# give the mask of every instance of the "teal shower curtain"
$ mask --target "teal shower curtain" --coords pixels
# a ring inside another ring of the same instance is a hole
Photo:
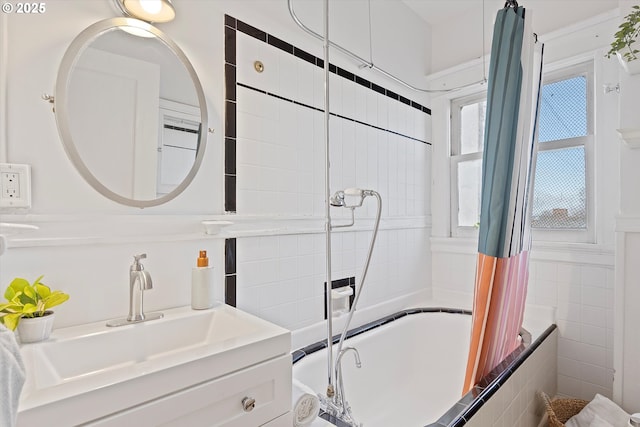
[[[518,334],[522,324],[528,277],[528,255],[530,247],[530,196],[533,189],[533,173],[535,169],[537,120],[542,66],[542,43],[536,43],[527,11],[514,1],[510,1],[498,12],[494,28],[488,83],[484,146],[478,254],[475,284],[471,342],[463,393],[468,391],[519,345]]]

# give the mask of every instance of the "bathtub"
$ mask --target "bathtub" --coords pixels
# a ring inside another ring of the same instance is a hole
[[[530,400],[535,401],[535,393],[541,390],[555,394],[555,325],[551,325],[529,345],[523,344],[473,389],[461,397],[467,359],[471,321],[470,311],[435,308],[405,310],[350,331],[344,345],[358,348],[363,367],[357,370],[352,354],[345,354],[342,361],[345,393],[355,419],[366,427],[460,426],[471,423],[472,418],[492,396],[513,377],[518,380],[521,389],[526,389]],[[326,342],[322,341],[295,351],[293,355],[293,377],[319,394],[325,394],[327,382]],[[550,340],[549,349],[537,359],[543,360],[530,369],[538,371],[544,363],[554,365],[533,376],[524,372],[519,380],[518,369],[544,342]],[[510,392],[522,401],[517,406],[531,413],[523,415],[528,421],[509,410],[509,416],[520,425],[537,425],[539,409],[529,407],[524,393]],[[498,408],[492,410],[492,415],[504,415]],[[526,384],[530,378],[535,379],[534,384]],[[476,425],[492,425],[484,421]]]

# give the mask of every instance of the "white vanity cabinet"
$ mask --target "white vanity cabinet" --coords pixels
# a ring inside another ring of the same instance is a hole
[[[43,425],[108,427],[113,426],[174,426],[277,427],[291,426],[291,391],[292,369],[289,331],[227,305],[220,305],[208,310],[192,310],[188,307],[166,310],[162,319],[114,328],[107,328],[104,322],[55,330],[48,341],[20,346],[28,377],[21,395],[16,427],[28,427]]]
[[[96,427],[119,427],[127,425],[180,427],[217,426],[242,427],[270,425],[287,425],[276,423],[276,419],[290,411],[291,401],[291,356],[282,356],[275,359],[224,376],[124,411],[87,424]]]

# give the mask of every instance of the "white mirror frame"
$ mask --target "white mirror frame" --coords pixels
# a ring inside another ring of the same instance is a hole
[[[173,199],[185,190],[195,176],[203,159],[208,135],[208,115],[206,101],[202,87],[194,68],[178,45],[157,28],[145,22],[132,18],[117,17],[104,20],[91,25],[81,32],[72,42],[63,57],[58,73],[55,89],[55,113],[58,130],[66,153],[78,171],[87,182],[102,195],[114,201],[124,205],[142,208],[160,205]],[[124,197],[110,190],[94,176],[82,159],[74,142],[69,124],[68,93],[68,88],[72,71],[80,55],[90,42],[105,31],[122,26],[133,27],[150,33],[163,42],[172,51],[185,67],[191,78],[197,95],[200,111],[200,129],[196,157],[191,169],[183,181],[169,193],[155,199],[140,200]]]

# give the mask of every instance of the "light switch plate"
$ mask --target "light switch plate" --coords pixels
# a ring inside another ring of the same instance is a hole
[[[31,171],[30,165],[20,164],[0,163],[0,208],[5,207],[14,208],[31,208]]]

